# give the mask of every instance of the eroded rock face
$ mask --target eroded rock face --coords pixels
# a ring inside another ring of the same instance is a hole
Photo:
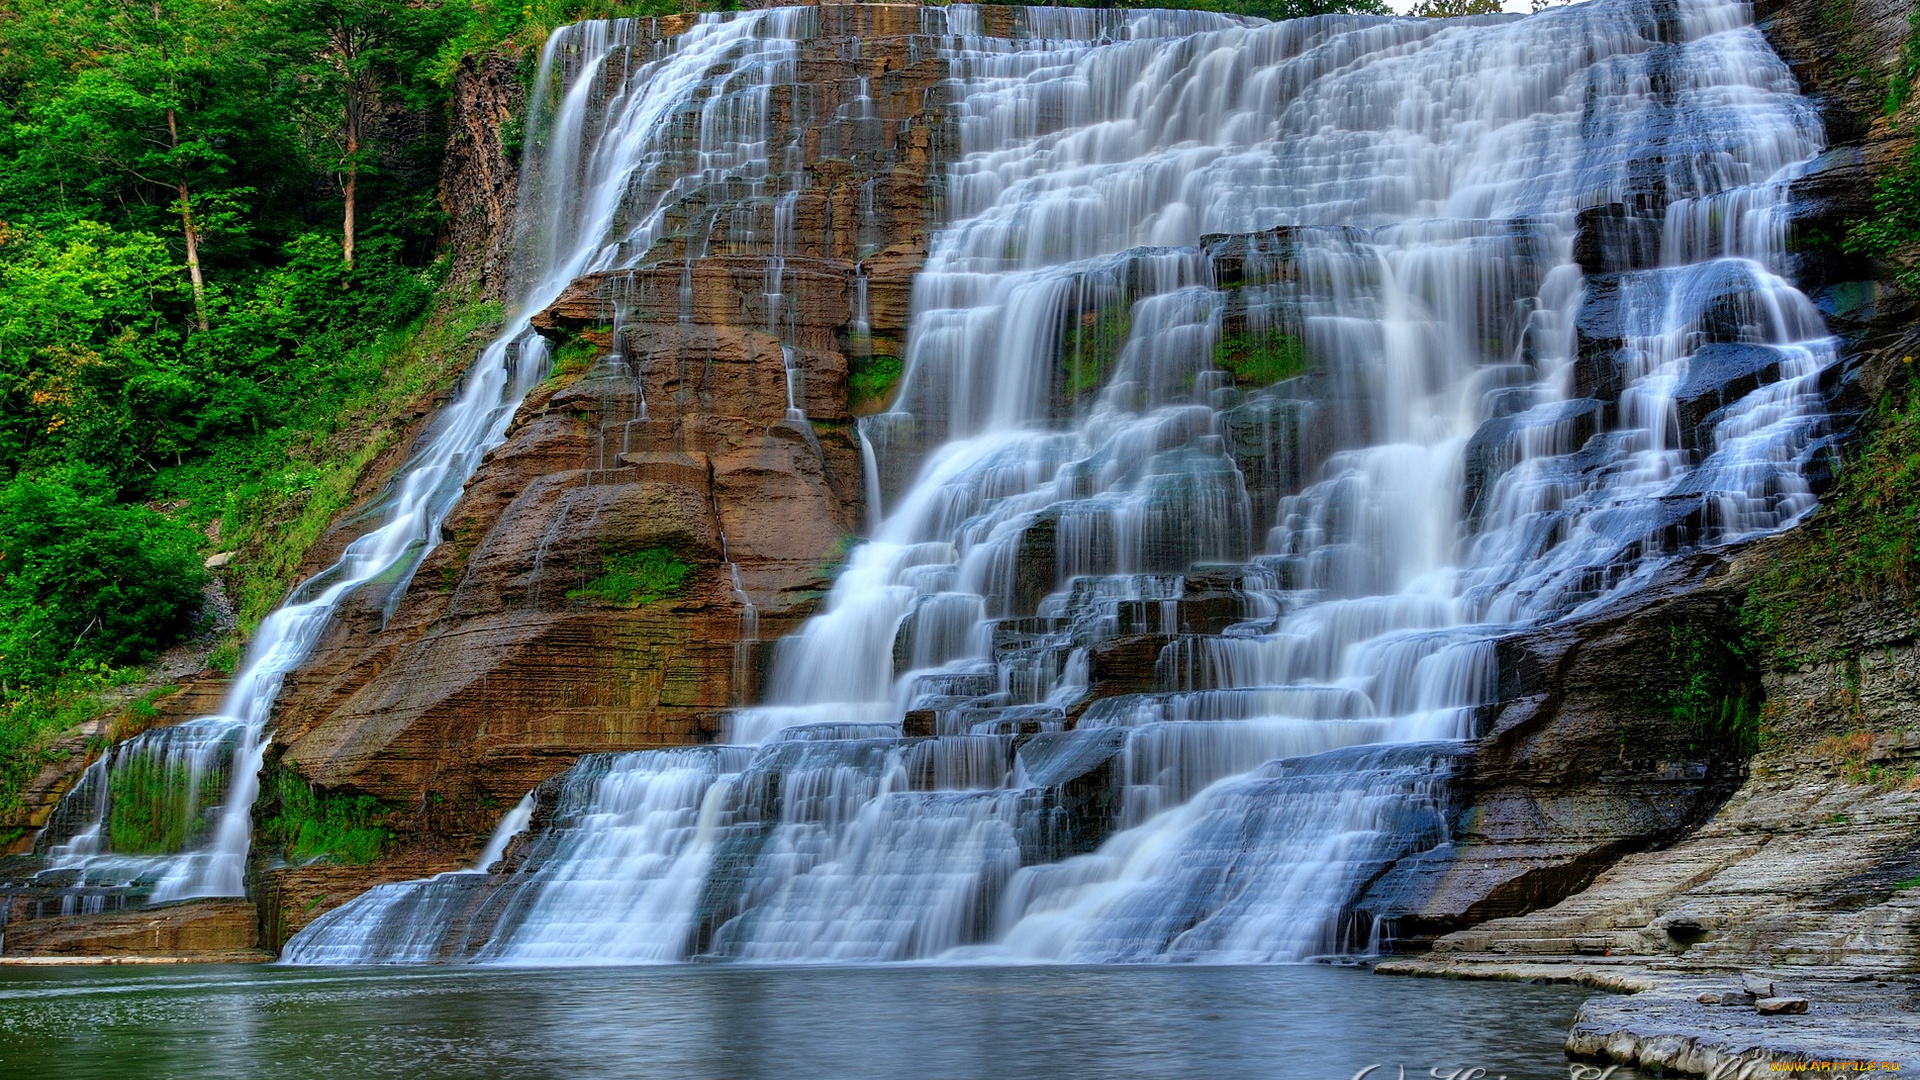
[[[1663,689],[1686,677],[1671,647],[1675,627],[1724,625],[1736,581],[1718,556],[1707,554],[1675,562],[1655,584],[1596,618],[1553,626],[1500,643],[1502,702],[1485,711],[1485,733],[1455,765],[1450,844],[1399,862],[1374,884],[1359,907],[1387,925],[1401,948],[1486,918],[1533,910],[1578,890],[1626,853],[1667,844],[1707,818],[1738,784],[1742,774],[1739,748],[1677,725],[1659,699]]]
[[[268,958],[258,951],[260,939],[255,906],[243,898],[188,901],[154,908],[81,915],[58,915],[13,921],[7,927],[0,953],[8,957],[112,957],[169,958],[198,962],[251,962]]]
[[[282,931],[345,899],[369,883],[462,865],[511,802],[585,753],[692,744],[717,737],[724,709],[756,693],[765,646],[811,611],[863,515],[861,456],[848,405],[848,367],[875,353],[898,355],[930,214],[939,212],[936,155],[948,138],[939,106],[940,65],[913,37],[922,29],[914,6],[823,7],[818,34],[800,43],[794,85],[774,88],[769,118],[772,173],[758,189],[711,187],[672,208],[662,239],[625,269],[584,276],[534,320],[563,361],[554,379],[530,396],[447,520],[444,539],[409,581],[366,588],[343,609],[309,663],[289,679],[277,706],[275,760],[327,793],[374,795],[393,809],[399,849],[377,866],[313,877],[309,871],[272,871]],[[489,57],[462,70],[446,189],[461,273],[493,293],[504,279],[514,177],[500,128],[522,106],[511,62]],[[663,548],[689,569],[678,592],[633,606],[582,592],[615,555]],[[641,36],[678,32],[684,19],[650,21]],[[755,191],[800,190],[779,205]]]
[[[517,200],[519,147],[514,138],[523,126],[515,122],[523,113],[525,92],[518,72],[522,59],[507,51],[497,51],[463,59],[454,84],[449,117],[449,137],[439,199],[447,214],[447,234],[456,258],[451,279],[455,285],[473,285],[484,296],[499,298],[506,294],[510,272],[510,246],[514,211]]]

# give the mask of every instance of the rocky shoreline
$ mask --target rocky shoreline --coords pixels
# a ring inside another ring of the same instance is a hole
[[[1493,954],[1390,959],[1375,966],[1376,974],[1577,984],[1611,992],[1584,1002],[1567,1036],[1566,1051],[1572,1058],[1730,1080],[1745,1080],[1777,1071],[1817,1071],[1828,1074],[1884,1072],[1875,1068],[1834,1068],[1831,1063],[1897,1065],[1920,1061],[1920,1015],[1910,1008],[1920,991],[1920,977],[1905,975],[1822,977],[1791,971],[1760,969],[1710,975],[1661,971],[1636,962],[1586,957],[1537,957],[1519,961]],[[1766,1012],[1760,1006],[1768,1002],[1803,1003],[1803,1011]],[[1772,1068],[1775,1063],[1830,1063],[1824,1068],[1789,1070]]]

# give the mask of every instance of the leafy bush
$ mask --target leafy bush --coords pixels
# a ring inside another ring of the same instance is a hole
[[[1668,665],[1671,680],[1661,696],[1675,723],[1691,736],[1700,750],[1746,756],[1759,748],[1762,696],[1754,644],[1731,620],[1709,624],[1696,621],[1669,626]]]
[[[1843,244],[1844,251],[1884,259],[1891,264],[1900,283],[1909,290],[1920,291],[1920,147],[1900,166],[1881,175],[1877,181],[1874,196],[1875,214],[1852,223]]]
[[[117,664],[141,661],[190,630],[207,577],[198,554],[199,537],[193,530],[143,506],[114,503],[97,471],[76,468],[44,476],[19,476],[0,487],[0,678],[10,683],[47,682],[78,659]]]
[[[591,601],[624,608],[634,608],[659,601],[682,590],[692,568],[664,547],[655,547],[629,553],[609,556],[605,561],[600,575],[582,587],[568,592],[567,599]]]
[[[387,825],[392,810],[374,796],[320,793],[292,770],[279,766],[270,769],[264,789],[275,807],[259,828],[266,843],[277,846],[292,863],[308,863],[323,859],[362,865],[376,860],[389,849],[395,837]]]

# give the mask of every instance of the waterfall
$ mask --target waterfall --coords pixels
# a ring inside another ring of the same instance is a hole
[[[1438,20],[1330,16],[1273,24],[1202,13],[1016,8],[1010,36],[988,36],[976,8],[927,10],[958,148],[945,167],[945,218],[915,285],[905,381],[894,411],[862,422],[863,453],[913,466],[814,618],[777,645],[765,703],[729,716],[722,746],[587,757],[566,777],[524,858],[491,877],[386,886],[319,919],[287,946],[289,962],[621,963],[707,957],[758,960],[1290,961],[1378,946],[1361,894],[1395,860],[1444,849],[1451,766],[1497,691],[1497,639],[1596,610],[1648,580],[1673,554],[1787,527],[1813,505],[1803,467],[1827,433],[1816,381],[1835,349],[1810,301],[1781,277],[1788,185],[1823,147],[1818,118],[1738,0],[1595,0],[1522,18]]]

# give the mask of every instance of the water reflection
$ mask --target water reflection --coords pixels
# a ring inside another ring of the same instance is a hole
[[[1478,1066],[1512,1079],[1568,1076],[1561,1040],[1584,991],[1571,987],[1405,980],[1328,967],[976,968],[893,967],[784,969],[677,967],[647,969],[501,972],[459,968],[412,973],[350,969],[209,968],[192,970],[20,969],[0,973],[0,1078],[57,1076],[74,1080],[257,1077],[595,1077],[800,1078],[1221,1077],[1349,1078],[1370,1063],[1377,1078]]]

